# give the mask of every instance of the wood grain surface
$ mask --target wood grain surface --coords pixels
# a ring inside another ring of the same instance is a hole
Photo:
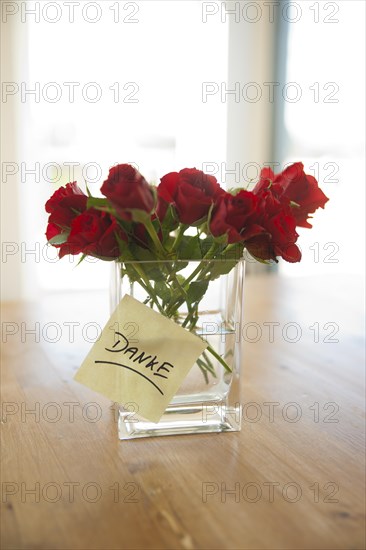
[[[46,296],[39,304],[6,304],[2,311],[2,496],[1,501],[2,549],[363,549],[365,545],[364,456],[363,297],[361,280],[347,276],[285,279],[272,275],[246,278],[246,321],[242,334],[245,353],[242,383],[243,425],[241,433],[192,435],[119,442],[114,408],[109,401],[71,379],[92,344],[97,325],[104,325],[108,318],[107,296],[84,294]]]

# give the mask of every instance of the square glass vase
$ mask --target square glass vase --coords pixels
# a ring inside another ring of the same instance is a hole
[[[140,417],[136,406],[131,404],[119,405],[118,422],[118,437],[122,440],[156,436],[241,431],[240,375],[242,364],[241,329],[243,322],[243,311],[245,263],[244,258],[234,261],[225,260],[183,260],[144,262],[113,262],[110,290],[110,307],[113,312],[123,297],[127,294],[146,304],[207,341],[209,348],[197,360],[169,404],[159,422],[155,423]],[[178,289],[182,288],[192,297],[190,288],[200,289],[197,303],[192,304],[179,297]],[[200,286],[202,280],[208,281],[207,288]],[[184,354],[184,349],[179,349],[176,354]]]

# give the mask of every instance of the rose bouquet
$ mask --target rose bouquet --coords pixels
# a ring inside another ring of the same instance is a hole
[[[158,186],[150,185],[132,165],[123,164],[112,167],[101,188],[102,198],[93,197],[87,188],[85,194],[74,181],[57,190],[47,202],[46,207],[49,217],[46,235],[49,243],[59,249],[59,256],[82,254],[81,259],[90,256],[109,261],[120,261],[122,277],[126,275],[143,289],[145,296],[144,302],[190,331],[196,331],[199,308],[210,282],[231,271],[242,257],[245,249],[259,262],[278,261],[279,256],[289,262],[300,262],[301,253],[296,243],[298,238],[296,226],[311,227],[308,220],[318,207],[323,207],[328,199],[320,189],[315,178],[305,174],[301,163],[295,163],[276,176],[270,168],[264,168],[253,190],[238,188],[225,192],[214,177],[194,168],[170,173],[162,177]],[[215,376],[210,354],[226,369],[230,370],[224,358],[210,345],[197,362],[207,380],[207,371]],[[198,264],[188,276],[184,276],[184,268],[193,259]],[[185,315],[181,315],[181,305],[185,305]]]

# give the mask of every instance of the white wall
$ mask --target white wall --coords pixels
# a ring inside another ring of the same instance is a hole
[[[16,300],[22,296],[22,278],[18,251],[21,240],[20,205],[19,197],[20,193],[19,178],[6,178],[4,172],[6,163],[18,163],[21,156],[21,134],[20,130],[21,116],[20,110],[16,108],[14,102],[1,102],[1,166],[2,170],[1,179],[1,240],[2,244],[1,267],[1,299]],[[14,20],[5,23],[2,18],[1,25],[1,75],[2,83],[19,81],[22,73],[23,60],[18,56],[23,49],[21,46],[24,39],[24,26]]]

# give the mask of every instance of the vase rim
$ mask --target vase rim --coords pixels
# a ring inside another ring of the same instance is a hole
[[[185,263],[196,263],[198,264],[203,262],[208,263],[222,263],[231,262],[242,263],[246,261],[244,257],[237,258],[222,258],[204,259],[206,258],[198,259],[167,259],[145,260],[122,260],[116,259],[114,262],[124,264],[153,264],[160,263],[158,264]]]

